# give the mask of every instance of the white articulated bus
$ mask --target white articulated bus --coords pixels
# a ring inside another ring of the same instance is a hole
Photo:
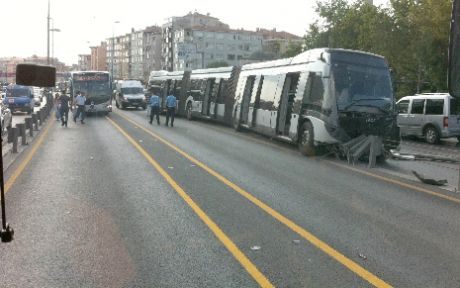
[[[231,124],[232,118],[232,110],[234,103],[234,87],[237,82],[240,68],[232,66],[230,67],[215,68],[194,70],[191,73],[185,101],[185,114],[190,121],[193,117],[213,120],[224,123]]]
[[[235,95],[235,105],[233,109],[233,122],[235,129],[246,128],[276,138],[298,144],[301,152],[307,155],[314,155],[317,147],[344,143],[358,137],[373,135],[378,136],[382,139],[382,148],[391,149],[399,146],[399,131],[396,124],[396,115],[389,66],[382,56],[358,51],[325,48],[310,50],[291,58],[252,64],[242,66]]]

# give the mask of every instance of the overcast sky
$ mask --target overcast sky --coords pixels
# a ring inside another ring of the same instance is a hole
[[[131,28],[140,29],[150,25],[162,25],[169,16],[182,16],[191,11],[196,11],[204,14],[209,13],[223,22],[229,24],[231,28],[243,28],[254,31],[256,27],[271,29],[284,30],[302,36],[310,25],[317,17],[314,10],[316,0],[289,0],[281,1],[257,0],[234,0],[230,1],[208,0],[170,0],[166,1],[142,0],[116,1],[112,0],[51,0],[51,15],[55,27],[62,31],[55,33],[54,46],[54,55],[67,64],[77,63],[77,54],[90,53],[89,46],[98,44],[112,35],[112,28],[116,35],[127,33]],[[16,56],[25,57],[33,55],[46,56],[46,32],[47,0],[5,0],[2,6],[2,12],[0,18],[2,29],[0,45],[0,57]],[[388,0],[373,0],[377,4],[384,3]],[[121,23],[113,25],[114,20]]]

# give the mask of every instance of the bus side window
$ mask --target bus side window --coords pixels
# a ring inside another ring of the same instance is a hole
[[[317,73],[311,72],[308,78],[304,95],[304,103],[309,108],[313,110],[321,111],[324,98],[324,94],[325,90],[321,74]]]

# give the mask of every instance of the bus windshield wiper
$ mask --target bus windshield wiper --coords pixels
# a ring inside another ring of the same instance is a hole
[[[350,108],[354,106],[369,107],[371,107],[376,108],[385,113],[386,113],[390,112],[380,107],[371,105],[365,105],[361,104],[357,105],[359,102],[364,101],[371,101],[382,100],[386,100],[382,98],[362,98],[364,99],[359,99],[355,100],[351,103],[347,105],[347,106],[343,108],[343,111],[347,111]]]

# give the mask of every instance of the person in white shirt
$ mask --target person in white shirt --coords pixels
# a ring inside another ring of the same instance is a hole
[[[84,124],[85,112],[85,106],[86,98],[83,93],[82,93],[79,91],[77,91],[77,95],[75,98],[74,103],[77,107],[77,110],[73,118],[73,119],[76,124],[76,120],[81,114],[81,123]]]

